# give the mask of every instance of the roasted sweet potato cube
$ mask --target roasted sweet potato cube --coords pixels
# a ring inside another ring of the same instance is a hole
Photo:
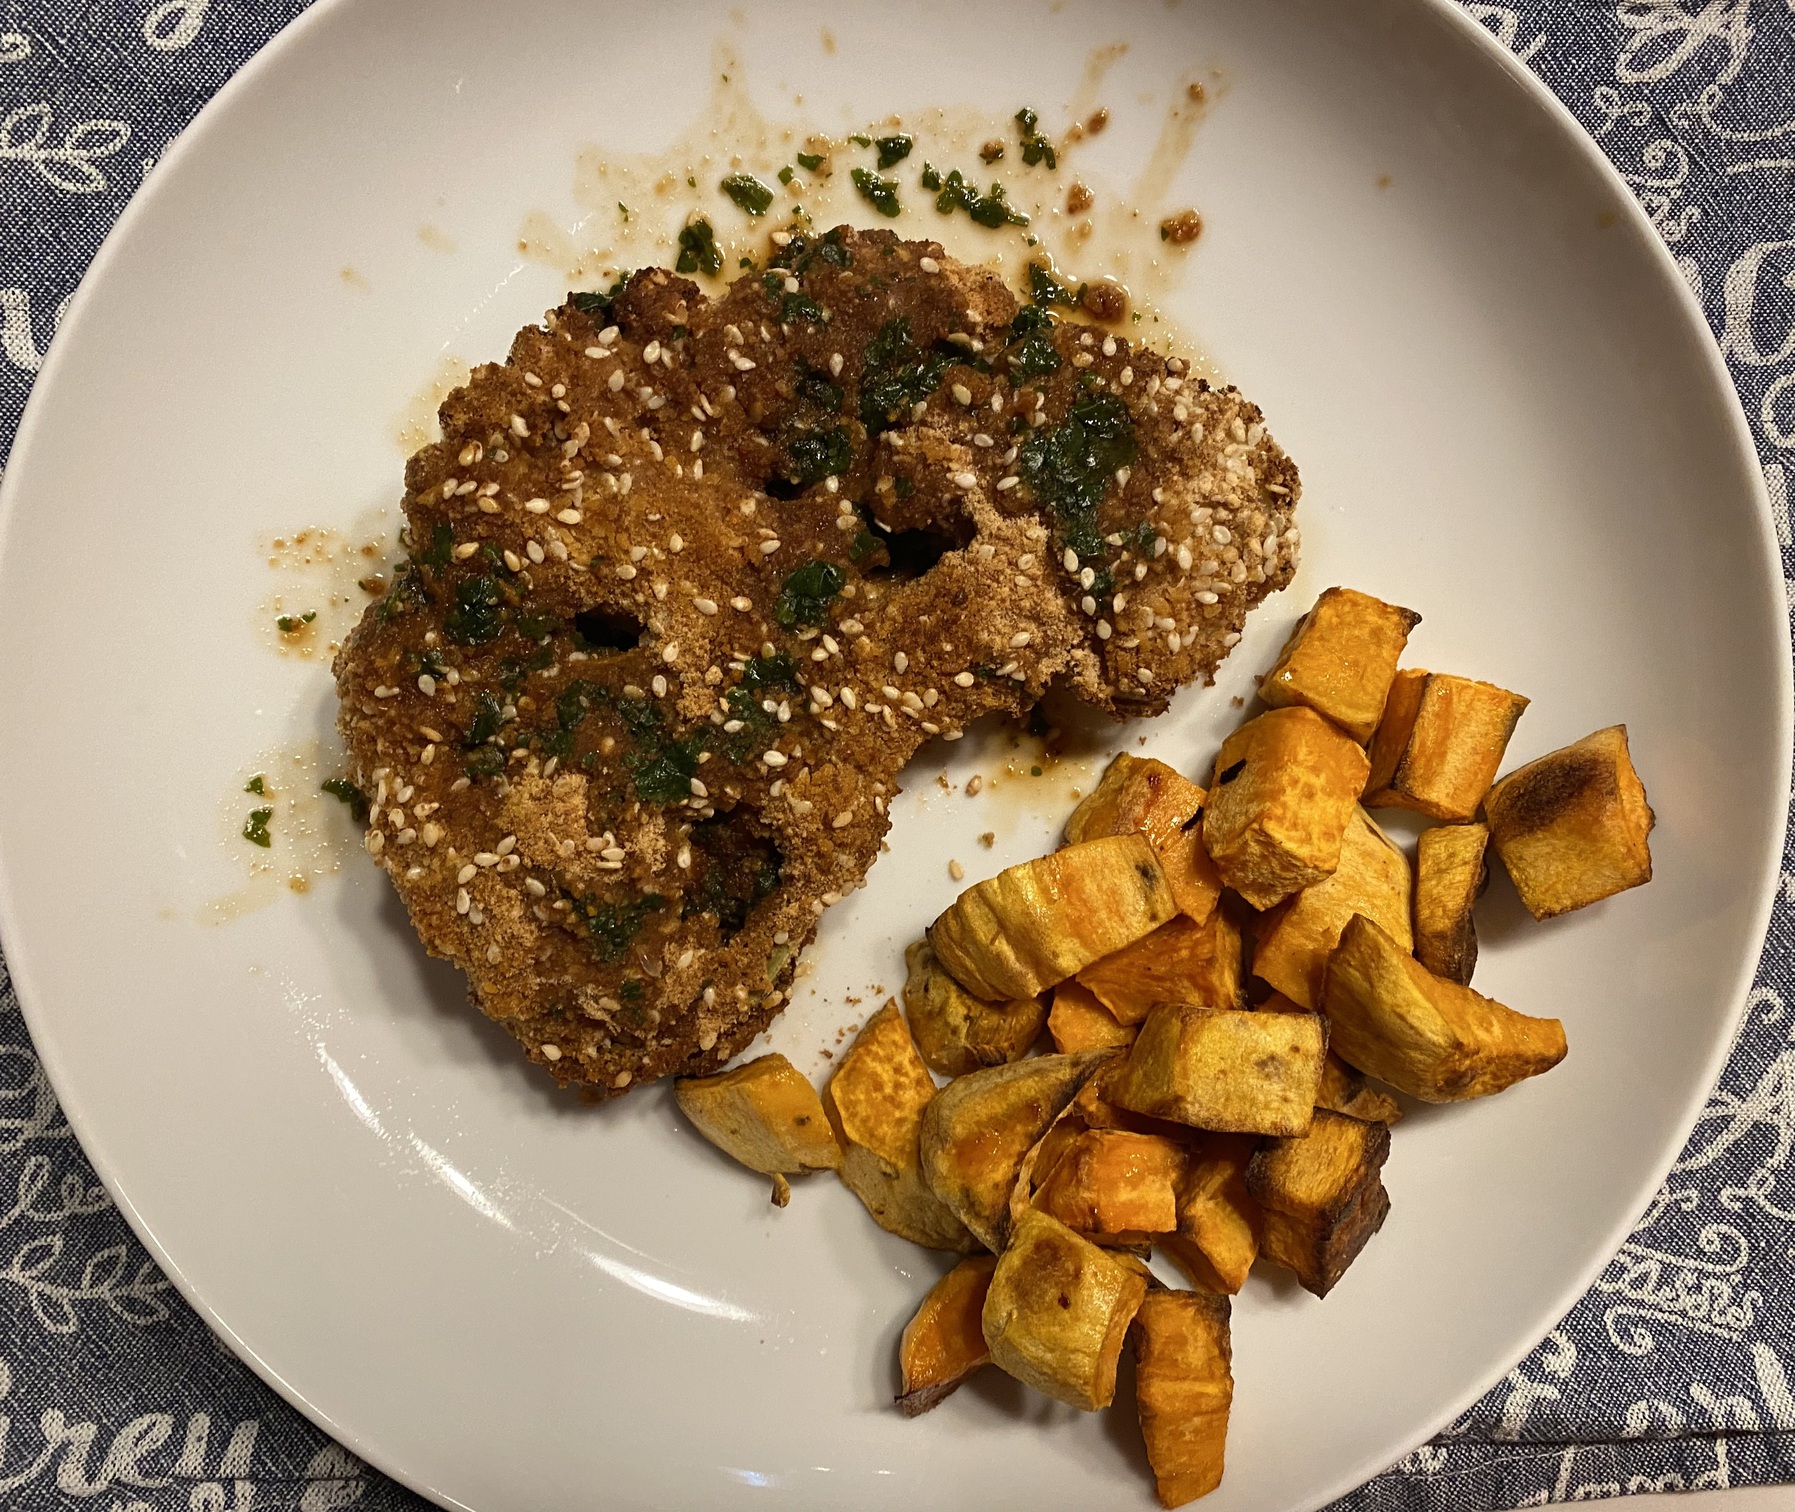
[[[1136,1132],[1175,1135],[1189,1132],[1184,1126],[1138,1114],[1115,1103],[1110,1096],[1110,1087],[1125,1068],[1125,1058],[1120,1058],[1099,1069],[1081,1088],[1072,1103],[1072,1110],[1089,1128],[1118,1128]]]
[[[997,1258],[985,1253],[960,1261],[933,1286],[903,1331],[899,1350],[901,1383],[898,1406],[906,1417],[915,1417],[936,1406],[991,1357],[982,1331],[982,1312]]]
[[[1186,1147],[1165,1137],[1111,1129],[1086,1130],[1074,1139],[1035,1194],[1034,1205],[1086,1236],[1170,1233],[1178,1224],[1178,1184],[1188,1161]]]
[[[1097,1246],[1047,1214],[1033,1208],[1023,1214],[996,1267],[982,1312],[982,1329],[994,1363],[1014,1377],[1052,1397],[1085,1410],[1098,1410],[1113,1401],[1118,1358],[1129,1327],[1146,1294],[1149,1274],[1140,1262]]]
[[[940,961],[954,978],[975,995],[993,1001],[1034,997],[1091,963],[1134,942],[1171,918],[1177,909],[1156,852],[1144,834],[1134,833],[1091,840],[1010,868],[966,890],[934,923],[928,936]]]
[[[1376,729],[1409,634],[1422,616],[1351,589],[1337,587],[1326,590],[1306,616],[1297,624],[1273,668],[1259,680],[1260,697],[1269,707],[1304,705],[1327,717],[1364,745]]]
[[[705,1138],[751,1170],[781,1178],[775,1184],[775,1201],[783,1207],[790,1194],[783,1176],[840,1167],[841,1153],[814,1087],[783,1054],[771,1053],[714,1076],[677,1079],[674,1090],[679,1107]]]
[[[1465,986],[1470,984],[1479,950],[1472,908],[1488,880],[1486,853],[1490,830],[1482,823],[1437,826],[1422,832],[1418,839],[1414,902],[1413,947],[1417,960],[1437,975]],[[1378,919],[1389,930],[1388,920]]]
[[[842,1153],[839,1175],[883,1228],[922,1245],[938,1249],[968,1251],[977,1246],[969,1230],[929,1189],[922,1175],[920,1137],[924,1112],[936,1095],[935,1085],[894,1002],[889,1002],[868,1020],[824,1089],[822,1103]]]
[[[1221,747],[1204,811],[1204,841],[1222,879],[1256,909],[1267,909],[1298,890],[1323,880],[1338,866],[1341,844],[1369,770],[1365,753],[1351,737],[1306,706],[1268,710],[1233,733]]]
[[[1157,1241],[1195,1286],[1227,1294],[1239,1292],[1257,1255],[1263,1222],[1259,1207],[1245,1186],[1245,1172],[1258,1143],[1248,1135],[1211,1135],[1190,1154],[1178,1195],[1177,1234]]]
[[[1242,938],[1239,927],[1219,908],[1200,926],[1182,914],[1137,942],[1084,968],[1075,978],[1123,1023],[1138,1025],[1155,1005],[1164,1002],[1225,1008],[1241,1006]]]
[[[1136,1395],[1141,1428],[1160,1503],[1164,1508],[1177,1508],[1216,1489],[1223,1477],[1225,1444],[1233,1389],[1231,1369],[1231,1305],[1227,1298],[1198,1292],[1155,1291],[1142,1301],[1130,1333],[1136,1364]]]
[[[1470,820],[1491,788],[1513,730],[1529,700],[1492,684],[1415,669],[1398,672],[1370,749],[1371,765],[1364,802],[1371,807],[1400,806],[1443,821]]]
[[[905,951],[907,978],[904,990],[904,1005],[912,1036],[927,1066],[949,1078],[1021,1058],[1037,1040],[1048,1014],[1038,998],[1031,997],[993,1003],[971,995],[944,969],[926,939],[912,943]]]
[[[1393,1125],[1404,1116],[1400,1103],[1390,1094],[1370,1085],[1364,1073],[1349,1065],[1331,1050],[1325,1059],[1316,1107],[1363,1120]]]
[[[1328,959],[1347,921],[1357,913],[1372,917],[1405,942],[1410,936],[1411,888],[1409,865],[1405,856],[1362,809],[1355,808],[1342,843],[1339,866],[1330,876],[1306,888],[1255,921],[1256,945],[1253,958],[1253,973],[1303,1008],[1318,1008]]]
[[[1297,1134],[1306,1131],[1312,1118],[1328,1036],[1326,1023],[1313,1013],[1261,1013],[1165,1005],[1155,1009],[1144,1023],[1122,1069],[1105,1088],[1111,1100],[1132,1111],[1211,1131],[1262,1134]]]
[[[1428,1102],[1450,1102],[1490,1095],[1553,1067],[1566,1055],[1566,1039],[1561,1021],[1525,1016],[1466,987],[1433,975],[1373,921],[1358,916],[1348,925],[1329,964],[1324,1003],[1336,1051],[1346,1062],[1400,1090]]]
[[[1048,1018],[1048,1027],[1057,1053],[1070,1053],[1103,1048],[1125,1047],[1133,1042],[1137,1026],[1124,1025],[1087,989],[1074,980],[1061,983],[1053,992],[1053,1006]]]
[[[1203,842],[1201,814],[1205,799],[1204,790],[1161,761],[1120,753],[1112,761],[1095,789],[1079,804],[1067,821],[1064,838],[1068,844],[1137,831],[1144,833],[1157,850],[1179,910],[1199,925],[1209,916],[1219,898],[1223,886]]]
[[[1390,1148],[1388,1127],[1321,1110],[1307,1136],[1274,1140],[1256,1152],[1247,1169],[1246,1185],[1264,1214],[1262,1253],[1268,1260],[1294,1271],[1302,1285],[1317,1296],[1325,1296],[1384,1221],[1390,1202],[1379,1175]]]
[[[1565,913],[1649,881],[1652,874],[1648,836],[1656,820],[1631,761],[1625,725],[1606,728],[1526,765],[1503,779],[1488,794],[1486,811],[1493,841],[1526,907],[1537,920]]]
[[[920,1143],[922,1170],[929,1188],[990,1251],[1001,1252],[1009,1235],[1011,1199],[1023,1161],[1091,1073],[1115,1057],[1116,1051],[1091,1051],[1083,1054],[1044,1056],[981,1070],[955,1080],[934,1097],[921,1121]]]

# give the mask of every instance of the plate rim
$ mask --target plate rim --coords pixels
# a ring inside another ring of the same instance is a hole
[[[1709,382],[1723,395],[1733,448],[1746,461],[1764,563],[1782,564],[1763,466],[1741,398],[1709,322],[1669,248],[1615,166],[1566,104],[1458,0],[1403,0],[1417,21],[1439,24],[1510,81],[1612,193],[1622,222],[1645,244],[1659,281],[1669,287],[1670,303],[1701,338],[1696,343]],[[4,837],[0,835],[0,936],[11,940],[6,963],[34,1052],[70,1130],[121,1216],[186,1304],[227,1347],[288,1405],[379,1473],[438,1506],[475,1512],[479,1509],[390,1466],[366,1437],[308,1400],[216,1312],[162,1247],[155,1230],[90,1141],[88,1112],[64,1093],[60,1056],[19,935]],[[1773,736],[1782,756],[1781,802],[1771,823],[1776,838],[1757,883],[1750,934],[1760,942],[1734,976],[1725,1033],[1716,1035],[1693,1093],[1673,1127],[1679,1131],[1651,1165],[1656,1173],[1598,1249],[1550,1304],[1550,1318],[1563,1318],[1590,1290],[1681,1153],[1736,1043],[1771,921],[1787,837],[1795,740],[1795,677],[1776,680]],[[310,32],[328,24],[338,11],[369,0],[316,0],[275,33],[213,94],[161,153],[157,167],[184,159],[223,113]],[[1539,1340],[1496,1359],[1474,1383],[1440,1408],[1394,1457],[1355,1460],[1300,1508],[1315,1512],[1382,1473],[1455,1420],[1537,1347]],[[0,558],[4,558],[22,486],[17,460],[29,451],[69,342],[53,338],[33,384],[0,479]],[[81,325],[99,285],[152,199],[154,175],[129,199],[80,280],[58,325],[57,338]],[[1789,615],[1774,620],[1783,666],[1795,663]]]

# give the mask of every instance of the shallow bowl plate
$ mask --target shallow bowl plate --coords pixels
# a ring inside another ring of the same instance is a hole
[[[901,948],[953,894],[950,859],[977,876],[1042,850],[1109,750],[1150,750],[1198,772],[1302,605],[1340,581],[1421,610],[1412,660],[1493,680],[1533,698],[1511,751],[1522,759],[1623,720],[1658,814],[1653,885],[1541,928],[1498,885],[1484,911],[1483,990],[1569,1025],[1565,1066],[1488,1104],[1416,1114],[1395,1132],[1389,1224],[1326,1304],[1257,1278],[1236,1306],[1236,1409],[1217,1509],[1309,1508],[1389,1464],[1482,1390],[1571,1304],[1650,1197],[1720,1064],[1762,934],[1779,850],[1788,755],[1788,636],[1776,545],[1738,406],[1698,310],[1618,179],[1519,65],[1452,7],[1415,0],[851,5],[333,0],[308,13],[241,73],[153,173],[99,259],[54,345],[6,478],[0,558],[0,925],[39,1049],[83,1143],[140,1234],[210,1323],[283,1394],[379,1466],[448,1505],[505,1509],[785,1507],[1148,1506],[1138,1434],[1127,1414],[1079,1416],[987,1378],[919,1423],[891,1411],[895,1336],[941,1262],[879,1232],[836,1182],[808,1181],[785,1212],[680,1123],[663,1088],[597,1110],[556,1092],[462,1003],[457,976],[423,958],[388,890],[314,786],[329,767],[333,699],[319,646],[344,629],[396,516],[402,445],[422,439],[434,393],[577,284],[659,257],[685,204],[703,199],[732,236],[746,224],[711,188],[734,152],[767,175],[815,128],[840,134],[896,113],[944,160],[973,167],[978,128],[1031,103],[1052,133],[1106,105],[1108,129],[1067,155],[1097,193],[1098,235],[1082,244],[1011,151],[1000,171],[1073,275],[1123,269],[1152,313],[1259,401],[1304,472],[1306,564],[1294,589],[1262,610],[1222,678],[1149,726],[1080,733],[1056,761],[995,728],[923,754],[871,885],[832,912],[775,1042],[811,1071],[899,981]],[[237,839],[258,770],[272,789],[276,845],[265,857]],[[1157,217],[1190,205],[1207,223],[1194,249],[1161,247]],[[311,609],[321,618],[282,655],[272,616]],[[911,189],[900,232],[947,234]],[[955,251],[997,245],[956,219]]]

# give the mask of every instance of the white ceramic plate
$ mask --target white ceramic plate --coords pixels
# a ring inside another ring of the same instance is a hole
[[[950,856],[980,875],[1042,849],[1106,749],[1141,746],[1197,771],[1297,611],[1326,584],[1345,581],[1424,611],[1412,656],[1531,694],[1511,755],[1522,759],[1623,719],[1659,816],[1652,886],[1540,928],[1499,888],[1485,908],[1484,990],[1569,1024],[1568,1063],[1488,1104],[1416,1114],[1396,1131],[1388,1226],[1326,1303],[1256,1278],[1236,1307],[1236,1404],[1220,1508],[1310,1508],[1385,1466],[1487,1386],[1584,1288],[1666,1168],[1722,1058],[1762,932],[1780,846],[1789,738],[1787,625],[1776,549],[1743,421],[1699,313],[1620,182],[1520,66],[1452,7],[1415,0],[822,5],[343,0],[318,6],[242,72],[157,169],[104,250],[52,350],[6,479],[0,579],[0,923],[37,1042],[80,1138],[141,1235],[203,1314],[279,1391],[382,1468],[446,1503],[481,1509],[783,1507],[1148,1506],[1136,1429],[1125,1415],[1081,1417],[986,1378],[919,1423],[890,1411],[895,1335],[940,1262],[878,1231],[835,1182],[809,1181],[786,1212],[681,1125],[663,1088],[596,1110],[557,1093],[462,1003],[457,977],[423,958],[386,886],[304,788],[334,711],[323,663],[273,652],[272,608],[323,607],[320,638],[353,613],[325,595],[345,572],[291,567],[296,528],[391,529],[402,455],[394,431],[431,376],[503,351],[511,332],[610,261],[645,262],[684,205],[679,173],[660,197],[616,153],[659,151],[699,120],[698,151],[789,161],[781,120],[843,132],[895,111],[1034,104],[1057,133],[1069,102],[1111,109],[1109,131],[1072,155],[1110,215],[1132,183],[1145,212],[1080,251],[1051,214],[1038,218],[1080,274],[1114,257],[1258,401],[1303,469],[1307,566],[1293,591],[1264,609],[1220,682],[1148,728],[1109,731],[1037,780],[996,731],[924,755],[870,887],[833,912],[776,1041],[809,1068],[899,980],[899,950],[951,895]],[[265,768],[276,791],[277,875],[246,879],[244,778]],[[1209,227],[1184,263],[1150,270],[1157,214],[1189,202]],[[1013,758],[1022,773],[969,800],[958,785]],[[1161,131],[1192,78],[1211,103]],[[944,119],[966,164],[974,115]],[[641,191],[627,232],[614,202]]]

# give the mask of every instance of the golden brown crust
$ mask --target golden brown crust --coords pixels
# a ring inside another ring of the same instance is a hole
[[[410,560],[346,645],[336,669],[353,775],[372,803],[367,846],[394,881],[427,948],[464,969],[474,998],[560,1080],[616,1091],[665,1074],[713,1071],[771,1021],[822,909],[861,884],[878,851],[902,766],[922,743],[991,710],[1021,711],[1057,682],[1115,715],[1158,712],[1181,683],[1213,674],[1252,606],[1294,572],[1296,472],[1242,397],[1185,378],[1180,364],[1080,324],[1052,324],[1022,345],[1014,299],[994,277],[951,263],[937,245],[845,230],[790,244],[715,300],[660,269],[637,273],[608,305],[580,296],[517,336],[507,363],[483,365],[441,408],[444,439],[413,456],[405,474]],[[1071,460],[1100,465],[1094,514],[1052,508]],[[1091,438],[1103,426],[1126,433],[1121,451]],[[1026,378],[1031,355],[1058,367]]]

